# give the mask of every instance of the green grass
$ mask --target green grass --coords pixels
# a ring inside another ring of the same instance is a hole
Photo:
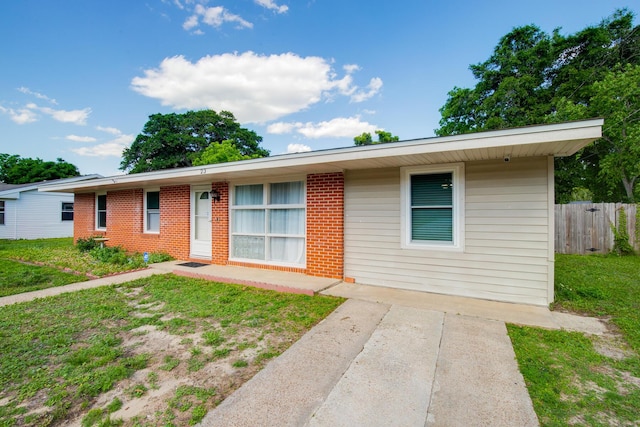
[[[126,254],[113,248],[96,249],[90,252],[80,252],[73,244],[73,239],[68,238],[52,239],[18,240],[0,240],[0,297],[35,290],[88,280],[87,275],[102,276],[146,267],[141,254]],[[167,260],[168,256],[161,254],[150,254],[151,262]]]
[[[0,425],[9,425],[26,410],[20,405],[38,397],[49,410],[37,416],[31,421],[36,425],[48,425],[58,423],[65,419],[71,410],[93,400],[99,395],[113,388],[116,383],[146,366],[148,356],[128,356],[122,348],[118,333],[121,328],[129,322],[129,307],[124,296],[111,287],[107,287],[66,294],[36,301],[0,307],[0,398],[8,399],[8,403],[0,406]]]
[[[4,259],[0,259],[0,297],[27,292],[65,285],[72,283],[88,280],[87,276],[81,276],[74,274],[63,272],[55,268],[47,267],[36,267],[15,261]]]
[[[509,325],[508,328],[521,371],[524,377],[538,417],[542,426],[593,425],[640,425],[640,257],[556,255],[556,301],[553,308],[573,311],[587,315],[605,317],[618,327],[628,347],[626,358],[609,358],[595,350],[599,339],[576,332],[556,331]]]
[[[177,337],[188,331],[202,333],[205,347],[196,347],[192,341],[185,341],[185,346],[191,346],[191,358],[184,361],[188,371],[197,371],[210,362],[220,358],[228,358],[230,364],[239,359],[239,349],[231,346],[219,347],[224,343],[236,343],[242,335],[243,348],[254,347],[260,339],[269,342],[268,351],[250,363],[258,367],[267,359],[281,353],[300,335],[335,309],[343,300],[329,297],[286,294],[237,285],[229,285],[169,275],[157,275],[117,286],[103,287],[70,293],[0,308],[0,425],[62,425],[72,414],[83,416],[83,425],[119,425],[121,420],[110,420],[110,415],[122,402],[89,411],[100,395],[114,388],[120,381],[145,368],[152,369],[145,383],[137,382],[126,389],[129,398],[143,396],[148,390],[157,387],[158,376],[153,369],[170,372],[182,363],[177,358],[164,355],[136,354],[123,346],[123,337],[136,335],[134,329],[144,325],[152,325]],[[178,415],[172,410],[187,411],[190,424],[196,424],[219,399],[214,390],[184,387],[168,405],[163,417],[168,420]],[[134,315],[147,312],[154,314],[149,317]],[[141,301],[151,305],[141,309]],[[31,408],[39,411],[26,414]],[[171,320],[161,320],[165,316]]]

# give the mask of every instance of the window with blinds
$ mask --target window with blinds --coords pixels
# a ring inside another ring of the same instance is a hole
[[[98,194],[96,197],[96,230],[106,230],[107,226],[107,194]]]
[[[411,241],[436,241],[453,242],[453,173],[439,173],[437,174],[411,175]]]
[[[145,232],[150,233],[160,233],[160,191],[151,191],[147,190],[149,191],[145,191],[145,205],[144,203],[145,211]]]
[[[462,249],[464,226],[463,214],[464,188],[464,163],[435,166],[409,167],[401,168],[402,189],[401,193],[402,207],[402,226],[403,230],[402,241],[402,246],[408,248],[419,248]]]

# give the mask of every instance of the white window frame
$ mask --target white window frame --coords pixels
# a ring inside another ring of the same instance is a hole
[[[464,251],[465,220],[464,216],[465,208],[465,166],[463,162],[430,166],[401,167],[401,248],[406,249],[439,250],[460,252]],[[452,173],[453,189],[453,206],[452,211],[453,241],[449,242],[435,241],[412,241],[411,217],[412,213],[411,204],[411,175],[437,174],[438,173]]]
[[[61,222],[73,222],[74,220],[74,202],[61,202]],[[72,216],[72,219],[64,219],[64,214],[71,212]],[[72,209],[71,210],[67,210],[65,209],[65,205],[71,205]]]
[[[102,192],[100,193],[96,193],[95,200],[95,230],[102,231],[106,231],[107,229],[107,225],[106,216],[108,212],[108,201],[107,194],[106,192]],[[105,227],[100,227],[99,224],[99,217],[98,198],[101,196],[105,196],[105,204],[107,205],[105,208]]]
[[[0,221],[0,225],[4,226],[6,223],[6,201],[2,200],[4,201],[0,201],[1,207],[0,209],[0,213],[2,213],[2,220]]]
[[[144,190],[143,205],[143,232],[146,234],[160,234],[160,229],[156,230],[149,230],[148,219],[148,213],[149,213],[147,201],[147,194],[150,192],[158,192],[160,198],[160,188],[150,188]],[[157,212],[160,216],[160,210],[158,207]],[[151,211],[157,211],[155,209]]]
[[[306,220],[307,208],[307,186],[306,177],[288,177],[284,178],[277,178],[266,181],[241,181],[230,183],[229,216],[229,260],[249,263],[300,268],[306,268],[307,255],[306,251],[307,241],[307,224]],[[234,235],[253,235],[250,233],[233,233],[233,220],[234,216],[233,211],[237,209],[261,209],[265,210],[265,214],[264,218],[265,224],[264,233],[254,234],[257,236],[265,237],[265,260],[233,257],[234,250],[233,243],[233,239]],[[300,235],[285,235],[269,232],[269,216],[268,211],[276,209],[304,209],[305,221],[304,234]],[[289,263],[270,260],[269,246],[269,239],[273,237],[302,238],[305,246],[305,254],[303,263]],[[302,182],[303,188],[303,204],[269,204],[270,194],[270,184],[285,183],[287,182]],[[260,205],[234,205],[236,186],[242,186],[245,185],[263,185],[263,203]]]

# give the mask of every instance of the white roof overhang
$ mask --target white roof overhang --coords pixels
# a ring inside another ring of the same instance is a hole
[[[462,162],[509,158],[549,156],[569,156],[601,137],[603,119],[588,120],[548,125],[543,125],[459,135],[413,140],[366,146],[359,146],[274,156],[251,160],[126,175],[41,187],[40,191],[72,192],[76,193],[189,184],[200,184],[241,179],[264,178],[281,175],[338,172],[348,170]]]

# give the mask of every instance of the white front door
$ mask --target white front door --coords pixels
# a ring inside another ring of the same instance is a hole
[[[212,251],[212,235],[211,212],[212,208],[210,194],[210,187],[192,187],[191,192],[191,239],[190,256],[196,258],[204,258],[211,259]]]

